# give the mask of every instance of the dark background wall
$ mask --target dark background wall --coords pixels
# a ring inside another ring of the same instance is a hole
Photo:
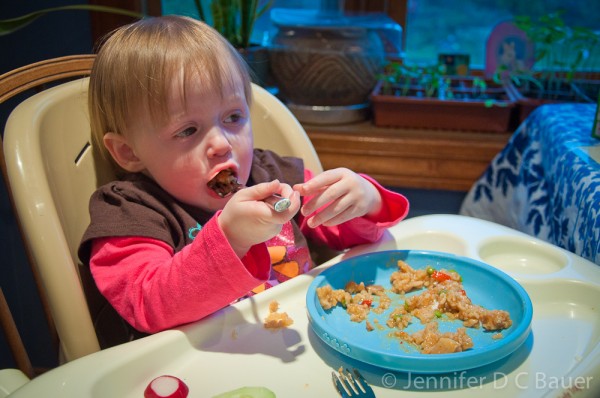
[[[56,366],[56,354],[53,350],[46,322],[30,269],[26,259],[3,179],[0,176],[0,285],[5,295],[32,361],[34,367],[45,368]],[[0,37],[0,74],[25,65],[45,59],[66,55],[92,53],[92,41],[90,31],[90,14],[85,11],[67,11],[47,14],[22,30]],[[0,1],[0,19],[13,18],[40,9],[56,6],[85,3],[85,0],[27,0],[23,1]],[[0,368],[15,367],[3,334],[0,331]],[[0,131],[4,130],[5,123],[10,110],[23,98],[15,98],[0,105]]]

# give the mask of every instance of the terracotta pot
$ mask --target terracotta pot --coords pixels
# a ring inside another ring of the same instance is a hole
[[[483,94],[478,94],[476,98],[469,98],[468,91],[468,85],[458,84],[457,87],[462,87],[456,99],[442,99],[427,97],[423,95],[415,95],[415,88],[405,89],[399,86],[393,87],[390,94],[383,94],[383,82],[379,82],[373,91],[371,99],[373,109],[374,125],[382,127],[396,127],[453,130],[464,130],[488,132],[504,132],[513,131],[515,127],[514,121],[516,106],[514,99],[510,97],[502,87],[488,81],[488,87]],[[409,95],[399,95],[404,92]]]

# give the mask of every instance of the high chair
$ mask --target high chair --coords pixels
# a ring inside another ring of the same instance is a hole
[[[91,146],[87,104],[88,77],[93,63],[94,55],[82,55],[59,58],[30,65],[0,76],[0,103],[15,95],[40,84],[76,77],[73,81],[56,85],[26,99],[13,110],[6,124],[3,147],[4,158],[0,150],[0,163],[33,269],[56,330],[62,355],[61,361],[68,362],[101,349],[90,314],[95,304],[86,296],[84,285],[89,283],[77,256],[79,241],[89,221],[88,206],[89,197],[96,188],[113,177],[110,165],[96,153]],[[316,173],[322,172],[321,163],[305,131],[289,110],[275,97],[263,88],[253,84],[253,101],[251,112],[256,147],[271,149],[282,155],[289,155],[303,158],[306,166]]]

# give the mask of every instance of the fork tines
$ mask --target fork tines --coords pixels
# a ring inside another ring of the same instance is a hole
[[[332,381],[337,390],[343,398],[350,397],[374,397],[374,394],[371,388],[357,369],[353,369],[354,375],[347,369],[340,368],[338,372],[332,371]]]

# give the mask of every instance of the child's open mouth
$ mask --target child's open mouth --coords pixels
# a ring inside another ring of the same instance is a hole
[[[231,169],[226,169],[220,171],[216,176],[207,183],[208,187],[217,193],[222,198],[226,197],[240,190],[243,186],[238,182],[237,178],[234,173]]]
[[[238,182],[237,178],[232,169],[226,169],[220,171],[216,176],[207,183],[207,186],[215,192],[222,198],[227,197],[245,187]],[[282,198],[280,195],[274,194],[269,197],[264,199],[265,202],[271,205],[276,212],[283,212],[291,205],[291,201],[286,198]]]

